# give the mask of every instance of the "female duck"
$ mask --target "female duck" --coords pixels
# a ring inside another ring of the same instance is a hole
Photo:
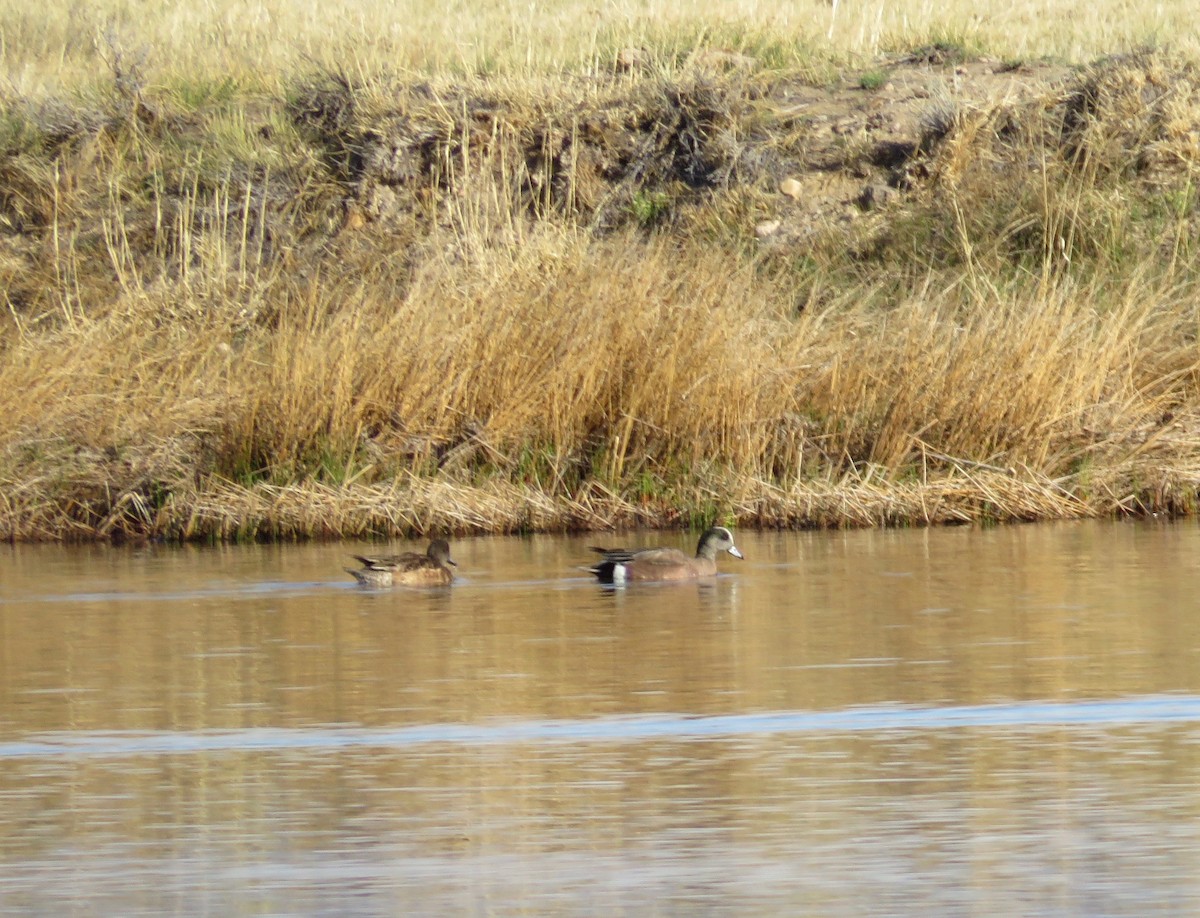
[[[375,558],[353,555],[364,567],[360,569],[345,569],[362,584],[374,586],[390,586],[394,584],[417,585],[443,585],[451,583],[454,578],[449,566],[457,566],[450,556],[450,548],[447,540],[437,539],[431,542],[425,555],[412,552]]]

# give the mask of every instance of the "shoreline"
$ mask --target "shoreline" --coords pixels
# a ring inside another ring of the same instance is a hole
[[[991,59],[934,44],[828,78],[768,68],[745,53],[696,54],[676,73],[634,56],[602,74],[525,81],[460,78],[361,83],[328,71],[294,80],[285,98],[166,92],[116,73],[108,96],[85,104],[5,99],[0,277],[8,300],[0,331],[0,540],[223,541],[726,525],[811,528],[961,524],[1130,515],[1193,516],[1200,496],[1200,203],[1193,179],[1200,162],[1200,65],[1152,50],[1082,66]]]
[[[50,517],[22,520],[9,516],[0,537],[7,542],[148,542],[192,543],[417,538],[437,534],[450,536],[660,529],[701,529],[714,522],[750,529],[900,528],[1113,518],[1125,516],[1181,518],[1195,514],[1173,512],[1167,493],[1115,496],[1111,492],[1087,502],[1050,483],[1013,473],[961,470],[961,474],[924,482],[809,485],[787,491],[761,483],[739,489],[735,498],[688,511],[677,506],[634,504],[597,485],[587,494],[566,500],[503,482],[480,488],[466,488],[447,482],[413,479],[405,484],[343,489],[320,485],[244,488],[227,483],[188,501],[173,499],[151,515],[137,500],[119,500],[102,518]]]

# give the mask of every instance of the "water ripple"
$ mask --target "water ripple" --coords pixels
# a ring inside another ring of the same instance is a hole
[[[424,744],[452,744],[471,745],[540,742],[614,742],[663,739],[680,740],[797,733],[808,734],[878,731],[937,731],[970,728],[1002,728],[1009,732],[1067,726],[1117,726],[1200,722],[1200,695],[1132,697],[1100,701],[1012,703],[953,707],[916,707],[897,705],[849,708],[835,711],[783,711],[705,716],[669,713],[573,720],[494,721],[477,724],[433,724],[388,728],[372,728],[337,724],[300,728],[259,728],[195,731],[76,731],[38,734],[23,740],[0,743],[0,759],[36,757],[174,755],[229,751],[368,747],[401,748]]]

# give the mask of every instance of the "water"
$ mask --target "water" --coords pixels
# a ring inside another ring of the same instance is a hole
[[[452,544],[462,580],[449,589],[362,590],[341,569],[355,545],[133,550],[22,545],[0,549],[0,914],[487,915],[1131,915],[1200,913],[1200,602],[1200,529],[1195,524],[1090,524],[849,534],[736,533],[748,560],[721,558],[722,576],[709,583],[604,589],[578,570],[595,538],[475,539]],[[689,544],[695,537],[639,533],[625,542]]]

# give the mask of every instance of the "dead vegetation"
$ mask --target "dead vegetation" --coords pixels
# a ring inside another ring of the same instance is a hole
[[[155,95],[131,72],[94,106],[7,98],[0,112],[0,280],[7,303],[0,332],[0,534],[7,538],[278,538],[707,523],[715,517],[762,526],[894,525],[1194,511],[1200,472],[1195,172],[1200,148],[1200,74],[1191,62],[1149,52],[1070,69],[905,53],[826,85],[738,60],[711,58],[672,76],[643,59],[610,74],[555,78],[359,82],[338,72],[300,78],[280,100],[220,92]]]

